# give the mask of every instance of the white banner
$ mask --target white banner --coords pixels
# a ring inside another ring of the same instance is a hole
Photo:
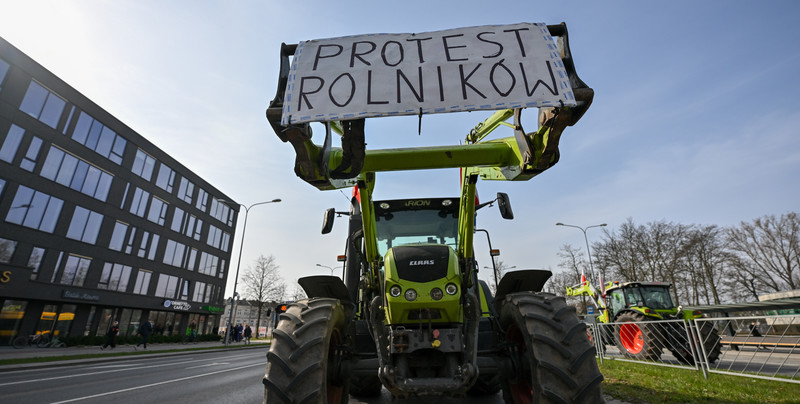
[[[492,25],[413,34],[375,34],[307,41],[299,43],[293,58],[284,101],[282,124],[352,119],[379,116],[410,115],[477,110],[494,110],[510,108],[575,105],[571,86],[554,42],[545,24],[521,23],[512,25]]]

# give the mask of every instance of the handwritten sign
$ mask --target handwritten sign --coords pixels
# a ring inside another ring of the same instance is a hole
[[[300,42],[293,57],[282,112],[282,124],[352,119],[382,116],[426,114],[476,110],[493,110],[510,108],[576,105],[571,86],[554,42],[544,23],[521,23],[512,25],[492,25],[413,34],[378,34],[354,36]]]

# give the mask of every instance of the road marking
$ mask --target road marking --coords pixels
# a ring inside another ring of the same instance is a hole
[[[86,400],[126,392],[162,385],[177,382],[208,376],[221,373],[230,372],[230,369],[226,369],[217,371],[191,376],[144,385],[110,392],[103,393],[87,396],[61,401],[50,403],[53,404],[60,404]],[[241,369],[258,366],[264,366],[260,363],[244,366],[242,366],[236,369]]]
[[[227,362],[217,363],[219,362],[216,362],[212,363],[184,368],[186,369],[186,370],[199,368],[212,366],[223,365],[227,365],[231,364]]]
[[[142,369],[147,369],[155,367],[161,367],[178,365],[192,363],[207,361],[209,359],[196,359],[192,360],[180,361],[153,365],[151,364],[142,364],[141,366],[129,367],[118,369],[107,369],[108,365],[92,366],[92,368],[99,369],[105,369],[107,370],[92,372],[75,374],[58,376],[44,378],[23,380],[12,382],[0,383],[0,387],[2,386],[15,385],[29,383],[36,383],[54,380],[72,378],[84,376],[89,376],[108,373]],[[245,357],[248,355],[235,355],[228,357],[231,358]],[[143,360],[147,358],[142,358]]]

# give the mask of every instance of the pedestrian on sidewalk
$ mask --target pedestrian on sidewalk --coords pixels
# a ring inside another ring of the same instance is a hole
[[[153,330],[152,324],[149,319],[139,326],[138,334],[143,338],[134,348],[136,350],[139,345],[143,345],[143,349],[147,349],[147,342],[150,335]]]
[[[252,336],[252,330],[248,323],[245,328],[244,331],[245,344],[250,344],[251,334]]]
[[[108,330],[106,335],[106,339],[105,343],[101,346],[101,350],[103,350],[109,346],[114,349],[116,345],[115,343],[115,339],[119,332],[118,322],[114,321],[111,326]]]

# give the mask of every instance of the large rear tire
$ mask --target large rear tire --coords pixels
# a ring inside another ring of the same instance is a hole
[[[502,381],[504,398],[506,403],[603,403],[601,384],[603,377],[599,370],[595,357],[596,350],[588,340],[585,324],[579,321],[574,308],[567,305],[563,297],[545,293],[520,292],[506,295],[500,306],[500,324],[505,333],[505,342],[508,346],[514,372]]]
[[[699,326],[698,330],[700,339],[702,344],[702,348],[705,352],[709,364],[716,362],[721,354],[721,338],[711,322],[706,321],[698,322]],[[695,361],[692,352],[692,348],[700,355],[704,354],[700,346],[696,341],[692,341],[691,346],[686,340],[685,335],[681,334],[678,340],[678,349],[671,349],[673,354],[680,362],[690,365],[695,365]]]
[[[617,346],[622,354],[630,359],[656,361],[660,359],[663,349],[663,345],[658,335],[658,324],[647,324],[648,318],[642,314],[637,312],[624,312],[615,319],[616,323],[625,323],[615,325],[615,338]]]
[[[277,327],[273,332],[273,340],[267,356],[266,373],[263,380],[265,387],[265,404],[285,403],[319,403],[342,404],[347,403],[349,395],[346,375],[342,374],[342,353],[348,316],[340,301],[335,299],[320,298],[300,301],[289,306],[286,312],[282,313]]]

